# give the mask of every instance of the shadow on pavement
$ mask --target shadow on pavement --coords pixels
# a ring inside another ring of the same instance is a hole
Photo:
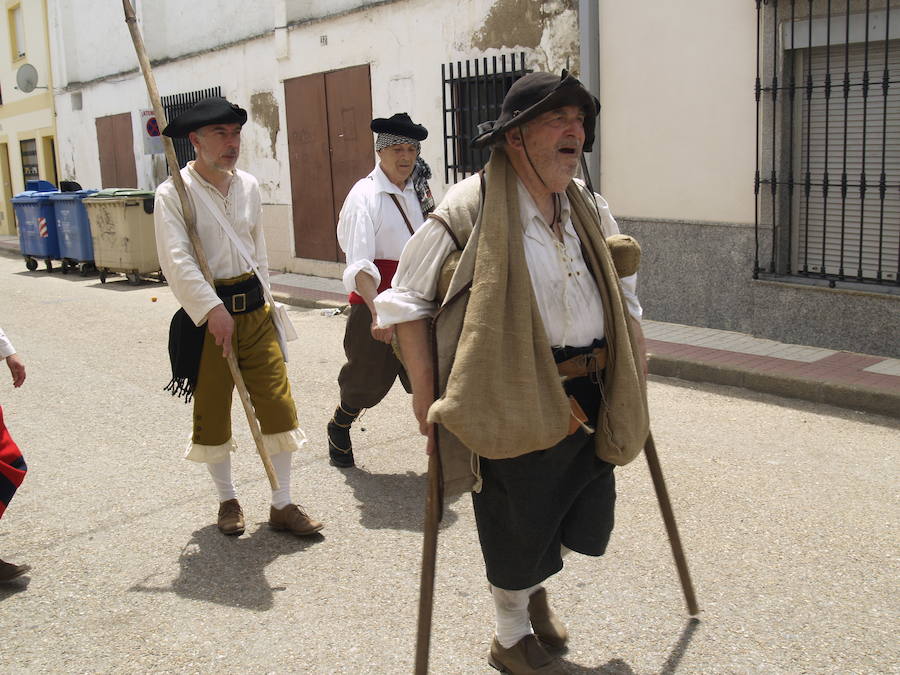
[[[353,490],[360,512],[360,524],[367,529],[390,529],[423,532],[427,475],[408,471],[404,474],[384,474],[372,473],[356,468],[342,470],[345,481]],[[457,514],[447,509],[445,504],[444,516],[441,524],[442,528],[451,526],[458,518]]]
[[[698,618],[690,618],[660,671],[660,675],[674,675],[700,622]],[[607,675],[635,675],[635,671],[624,661],[620,659],[612,659],[605,664],[592,668],[585,667],[562,659],[560,660],[567,673],[593,673]]]
[[[595,668],[588,668],[563,660],[562,663],[567,673],[575,673],[613,675],[635,675],[635,671],[625,662],[620,659],[613,659],[604,664]]]
[[[149,577],[131,587],[130,591],[146,593],[175,593],[181,597],[257,611],[266,611],[273,607],[274,592],[285,588],[270,586],[265,576],[265,567],[280,556],[293,554],[323,540],[321,534],[303,538],[272,531],[266,524],[262,524],[248,536],[227,537],[221,534],[215,525],[210,525],[194,532],[191,538],[182,550],[178,560],[180,571],[169,587],[148,585]]]
[[[0,601],[4,600],[26,590],[30,582],[30,576],[27,574],[11,581],[0,584]]]

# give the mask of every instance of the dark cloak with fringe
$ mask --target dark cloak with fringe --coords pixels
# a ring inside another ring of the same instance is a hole
[[[175,313],[170,324],[168,348],[172,372],[172,378],[164,390],[169,391],[176,397],[184,397],[185,403],[189,403],[192,399],[197,383],[200,361],[206,330],[206,324],[197,327],[182,307]]]

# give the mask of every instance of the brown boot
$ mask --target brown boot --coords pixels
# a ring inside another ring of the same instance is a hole
[[[219,529],[223,534],[230,535],[240,535],[244,533],[245,527],[244,515],[237,499],[231,499],[220,503],[218,514],[218,520],[217,524]]]
[[[324,527],[323,523],[311,519],[305,511],[295,504],[290,504],[281,509],[270,507],[270,515],[269,524],[272,529],[279,530],[286,530],[297,536],[306,536],[314,534],[320,531]]]
[[[533,630],[542,643],[553,649],[558,650],[565,648],[568,638],[568,632],[566,628],[549,607],[546,590],[542,587],[529,597],[528,611]]]
[[[499,671],[513,675],[552,674],[560,674],[565,673],[558,661],[549,655],[534,634],[524,637],[510,649],[505,648],[494,638],[490,649],[489,664]]]
[[[31,568],[27,565],[17,565],[0,560],[0,583],[10,581],[28,572]]]

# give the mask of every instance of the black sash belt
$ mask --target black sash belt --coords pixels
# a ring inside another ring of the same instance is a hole
[[[232,314],[237,314],[255,311],[265,304],[265,297],[260,283],[255,275],[250,278],[235,284],[215,286],[216,293],[223,302],[227,310]]]

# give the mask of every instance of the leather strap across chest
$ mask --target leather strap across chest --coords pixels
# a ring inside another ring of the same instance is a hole
[[[408,230],[410,235],[414,235],[414,230],[405,212],[395,194],[389,193],[389,196],[396,206],[400,213]]]

